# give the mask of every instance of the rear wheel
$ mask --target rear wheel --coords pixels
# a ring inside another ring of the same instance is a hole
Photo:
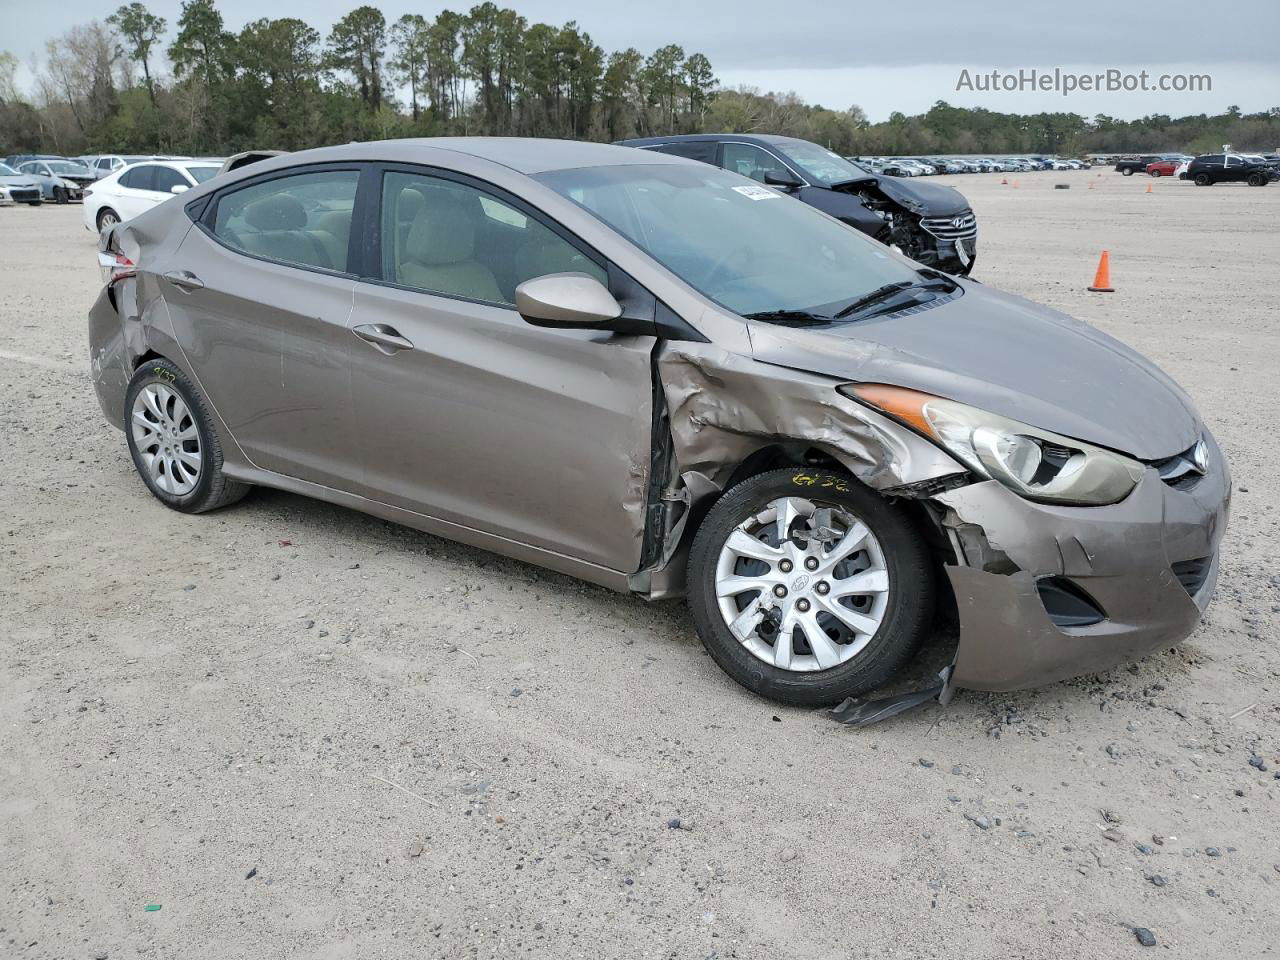
[[[104,207],[97,215],[96,221],[99,231],[112,227],[120,222],[119,215],[112,209],[108,207]]]
[[[889,680],[917,650],[929,627],[934,603],[935,575],[923,540],[905,512],[847,475],[824,470],[790,468],[763,473],[729,490],[714,506],[699,528],[689,555],[689,602],[697,631],[708,652],[734,680],[758,694],[790,705],[818,706],[865,693]]]
[[[1126,168],[1122,170],[1122,176],[1130,176],[1133,174],[1133,170],[1130,168]]]
[[[1194,181],[1197,186],[1206,186],[1212,184],[1212,180],[1208,174],[1203,172],[1195,175]]]
[[[152,494],[172,509],[188,513],[200,513],[233,503],[246,495],[249,486],[227,478],[222,470],[223,460],[220,441],[201,395],[177,366],[164,358],[145,362],[134,374],[125,397],[126,440],[137,471]]]

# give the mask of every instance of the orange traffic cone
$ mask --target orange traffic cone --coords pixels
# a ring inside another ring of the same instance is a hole
[[[1145,192],[1149,194],[1153,192],[1153,183],[1148,182]]]
[[[1110,284],[1109,269],[1109,250],[1103,250],[1101,254],[1093,283],[1087,290],[1093,292],[1115,292]]]
[[[1008,185],[1009,182],[1007,178],[1002,178],[1001,185]]]

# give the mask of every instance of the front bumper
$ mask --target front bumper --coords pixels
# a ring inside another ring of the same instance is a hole
[[[1217,550],[1227,522],[1231,489],[1228,467],[1214,440],[1206,433],[1210,454],[1207,473],[1188,486],[1167,485],[1151,467],[1127,499],[1112,506],[1083,508],[1053,506],[1026,501],[993,480],[941,493],[936,499],[951,508],[946,520],[960,564],[947,568],[959,611],[960,639],[951,683],[956,687],[1000,691],[1032,687],[1104,669],[1181,641],[1194,630],[1213,596],[1218,572]],[[1065,628],[1052,620],[1036,583],[1045,577],[1063,577],[1093,600],[1105,615],[1099,623]],[[1192,592],[1180,580],[1173,565],[1205,559],[1204,573]]]

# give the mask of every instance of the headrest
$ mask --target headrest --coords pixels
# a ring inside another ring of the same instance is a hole
[[[308,220],[305,209],[299,200],[286,194],[276,194],[252,202],[244,208],[245,221],[257,229],[265,231],[276,230],[294,230],[306,228]]]
[[[352,215],[351,211],[331,211],[320,216],[317,220],[316,227],[331,234],[336,237],[345,238],[350,230]]]
[[[407,258],[424,265],[440,265],[470,260],[474,254],[475,225],[462,201],[445,191],[432,191],[432,197],[419,211],[410,228],[405,244]]]
[[[398,222],[403,223],[412,221],[420,211],[424,203],[424,195],[417,189],[407,187],[401,190],[396,200],[396,218]]]

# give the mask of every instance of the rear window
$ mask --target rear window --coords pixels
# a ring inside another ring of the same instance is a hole
[[[202,184],[217,174],[219,167],[210,165],[203,166],[188,166],[184,167],[185,170],[197,184]]]

